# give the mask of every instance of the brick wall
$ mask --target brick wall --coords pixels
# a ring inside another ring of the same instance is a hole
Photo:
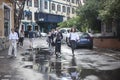
[[[109,48],[116,49],[120,49],[120,41],[117,39],[103,38],[94,38],[93,43],[95,47],[102,48]]]

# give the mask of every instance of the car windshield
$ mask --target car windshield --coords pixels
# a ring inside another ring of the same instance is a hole
[[[81,38],[86,38],[90,37],[87,33],[83,33],[80,37]]]

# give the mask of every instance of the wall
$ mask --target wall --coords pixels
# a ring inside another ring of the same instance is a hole
[[[9,44],[8,39],[8,37],[5,37],[4,34],[4,6],[8,6],[6,7],[10,8],[10,30],[13,26],[14,28],[14,11],[13,6],[9,0],[0,0],[0,50],[2,50],[8,48]]]
[[[102,48],[109,48],[116,49],[120,49],[120,41],[118,39],[112,38],[94,38],[93,43],[95,47]]]

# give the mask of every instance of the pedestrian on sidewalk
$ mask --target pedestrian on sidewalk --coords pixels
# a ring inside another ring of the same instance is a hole
[[[24,36],[24,30],[21,30],[19,36],[20,36],[19,41],[20,46],[23,46]]]
[[[62,34],[57,27],[56,32],[57,30],[56,34],[55,45],[55,51],[56,57],[60,57],[61,51],[61,40],[63,39],[63,35]]]
[[[76,32],[76,28],[74,27],[72,27],[71,30],[71,32],[69,36],[70,44],[72,52],[73,56],[74,55],[74,51],[76,47],[76,43],[78,39],[79,41],[79,36]]]
[[[34,33],[30,27],[30,29],[28,35],[30,43],[29,48],[33,48],[33,43],[34,37]]]
[[[11,58],[13,55],[15,58],[17,55],[17,44],[19,37],[18,39],[18,35],[15,31],[13,27],[11,30],[11,32],[9,36],[9,42],[10,46],[9,47],[8,54]],[[14,55],[12,53],[12,51],[14,51]]]

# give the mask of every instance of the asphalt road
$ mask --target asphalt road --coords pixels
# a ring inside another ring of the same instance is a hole
[[[22,47],[18,47],[18,57],[14,59],[14,58],[11,59],[7,58],[7,50],[1,51],[0,54],[0,80],[71,80],[71,77],[69,76],[63,76],[63,74],[69,74],[76,71],[78,74],[79,72],[79,79],[77,80],[120,80],[120,60],[118,56],[120,54],[115,54],[120,52],[114,52],[114,53],[107,50],[101,51],[103,50],[98,49],[88,50],[90,49],[80,48],[75,50],[75,54],[74,56],[72,55],[70,47],[69,48],[66,44],[62,44],[62,51],[61,58],[55,58],[57,57],[53,54],[54,55],[50,55],[50,51],[49,51],[47,43],[45,38],[40,38],[34,39],[34,46],[33,44],[34,50],[30,50],[29,48],[29,44],[30,44],[29,40],[26,38],[24,42],[24,46]]]

